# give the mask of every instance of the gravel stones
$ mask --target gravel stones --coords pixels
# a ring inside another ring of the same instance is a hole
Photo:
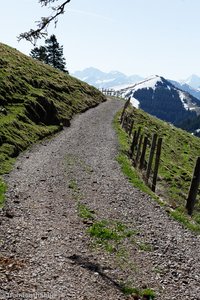
[[[117,138],[112,127],[112,120],[116,112],[125,104],[118,100],[110,100],[74,118],[70,128],[66,128],[49,141],[42,142],[34,146],[19,157],[13,170],[6,178],[8,186],[6,207],[1,213],[0,290],[0,299],[18,299],[27,293],[27,298],[46,299],[103,299],[131,299],[122,294],[120,287],[120,282],[129,282],[132,286],[142,288],[148,287],[154,289],[158,299],[167,300],[185,300],[200,299],[200,270],[199,237],[195,236],[169,217],[165,211],[153,200],[147,195],[134,188],[123,175],[115,158],[118,152]],[[87,229],[90,223],[82,220],[78,215],[77,205],[80,202],[89,207],[95,214],[95,218],[99,220],[105,219],[114,220],[124,223],[137,232],[132,243],[127,242],[125,247],[129,259],[117,260],[115,254],[110,254],[98,248],[92,248],[91,240],[87,233]],[[8,268],[10,258],[12,267]]]

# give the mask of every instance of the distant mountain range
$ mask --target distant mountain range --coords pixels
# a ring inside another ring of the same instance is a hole
[[[200,87],[200,77],[194,74],[191,75],[191,76],[184,80],[180,80],[181,85],[182,84],[186,84],[194,88],[195,89],[199,89]]]
[[[81,71],[77,71],[71,74],[71,75],[96,87],[101,89],[102,88],[111,88],[118,89],[135,83],[140,81],[144,79],[144,77],[139,75],[134,75],[128,76],[118,71],[112,71],[107,73],[100,70],[96,68],[91,67],[85,69]],[[179,88],[180,88],[192,94],[193,93],[197,92],[197,94],[193,97],[198,97],[200,100],[200,77],[194,74],[189,77],[183,80],[176,81],[172,81],[173,84]]]
[[[189,93],[190,94],[200,100],[200,89],[196,89],[190,85],[186,83],[183,83],[172,80],[169,80],[173,85],[182,90]]]
[[[77,71],[72,74],[71,75],[81,80],[86,82],[91,85],[92,85],[100,89],[103,88],[111,88],[118,87],[118,88],[124,85],[132,84],[139,81],[143,79],[143,77],[136,75],[128,76],[120,72],[116,71],[112,71],[107,73],[103,72],[98,69],[90,67],[85,69],[81,71]]]
[[[120,91],[125,97],[131,97],[131,101],[134,106],[138,107],[151,114],[163,120],[171,123],[188,131],[200,136],[200,89],[197,88],[200,86],[200,78],[196,75],[192,75],[188,78],[184,80],[178,81],[167,79],[161,76],[155,75],[145,79],[138,75],[127,76],[122,73],[117,71],[106,73],[94,68],[88,68],[84,70],[76,72],[72,75],[100,89],[103,88],[111,88]]]

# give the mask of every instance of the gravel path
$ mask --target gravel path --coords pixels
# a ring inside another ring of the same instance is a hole
[[[33,147],[18,158],[14,170],[5,178],[8,184],[7,203],[5,210],[1,214],[1,232],[0,241],[1,245],[0,260],[0,299],[89,299],[115,300],[120,299],[134,299],[124,295],[121,288],[123,283],[143,289],[148,287],[156,291],[156,299],[167,300],[178,299],[191,300],[200,299],[200,253],[199,249],[200,238],[195,236],[169,217],[165,211],[153,200],[147,195],[132,187],[122,173],[118,164],[115,159],[118,151],[117,139],[111,124],[114,115],[122,107],[123,103],[114,100],[110,100],[80,115],[73,120],[71,127],[65,129],[50,141],[45,141]],[[135,232],[133,237],[124,239],[121,253],[110,253],[104,249],[103,245],[97,245],[87,232],[92,223],[104,219],[123,223]],[[79,216],[79,203],[84,204],[94,212],[95,220],[84,220]]]

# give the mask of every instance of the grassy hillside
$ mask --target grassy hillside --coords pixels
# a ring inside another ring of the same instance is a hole
[[[23,150],[36,141],[61,129],[63,125],[69,125],[69,122],[73,115],[94,106],[103,101],[105,101],[105,97],[96,89],[72,77],[49,66],[39,62],[29,57],[6,45],[0,43],[0,176],[10,170],[14,158]],[[0,190],[5,189],[0,182]]]
[[[159,137],[163,137],[163,141],[159,174],[156,193],[166,204],[168,206],[180,213],[185,213],[185,205],[192,176],[197,157],[200,156],[200,139],[191,135],[187,132],[177,128],[170,124],[162,121],[146,113],[142,110],[133,108],[129,108],[129,113],[134,120],[134,126],[133,130],[136,130],[140,127],[142,127],[142,133],[148,136],[151,141],[153,133],[157,133]],[[130,147],[131,140],[127,134],[123,133],[121,129],[117,128],[121,138],[122,146],[124,153],[127,153]],[[197,201],[193,217],[193,220],[200,224],[200,211],[199,196],[198,194]],[[148,159],[148,152],[147,157]]]

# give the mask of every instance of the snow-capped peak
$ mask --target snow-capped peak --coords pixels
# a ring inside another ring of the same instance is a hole
[[[134,96],[134,94],[137,90],[144,89],[151,89],[154,91],[158,85],[163,85],[165,80],[163,77],[157,75],[153,75],[137,83],[130,87],[130,86],[124,89],[124,95],[125,97],[129,97],[131,98],[131,102],[134,107],[138,108],[140,103]]]
[[[127,98],[130,97],[133,106],[142,108],[142,109],[154,114],[159,117],[162,116],[163,119],[170,122],[173,122],[172,117],[174,118],[174,111],[176,108],[178,117],[176,117],[179,122],[178,118],[182,119],[182,115],[186,115],[186,110],[188,114],[193,113],[199,116],[200,112],[200,105],[199,100],[192,96],[188,93],[178,88],[169,81],[164,78],[163,76],[154,75],[133,85],[120,90],[123,96]]]
[[[168,89],[170,90],[172,85],[172,84],[165,79],[161,76],[156,75],[152,75],[144,80],[138,82],[131,86],[127,86],[121,90],[127,97],[126,92],[129,93],[130,93],[130,91],[134,92],[141,89],[150,89],[154,90],[159,86],[164,86]]]
[[[138,89],[150,88],[155,89],[156,87],[159,83],[163,83],[163,78],[157,75],[152,75],[154,76],[151,76],[140,82],[139,82],[134,86]]]

